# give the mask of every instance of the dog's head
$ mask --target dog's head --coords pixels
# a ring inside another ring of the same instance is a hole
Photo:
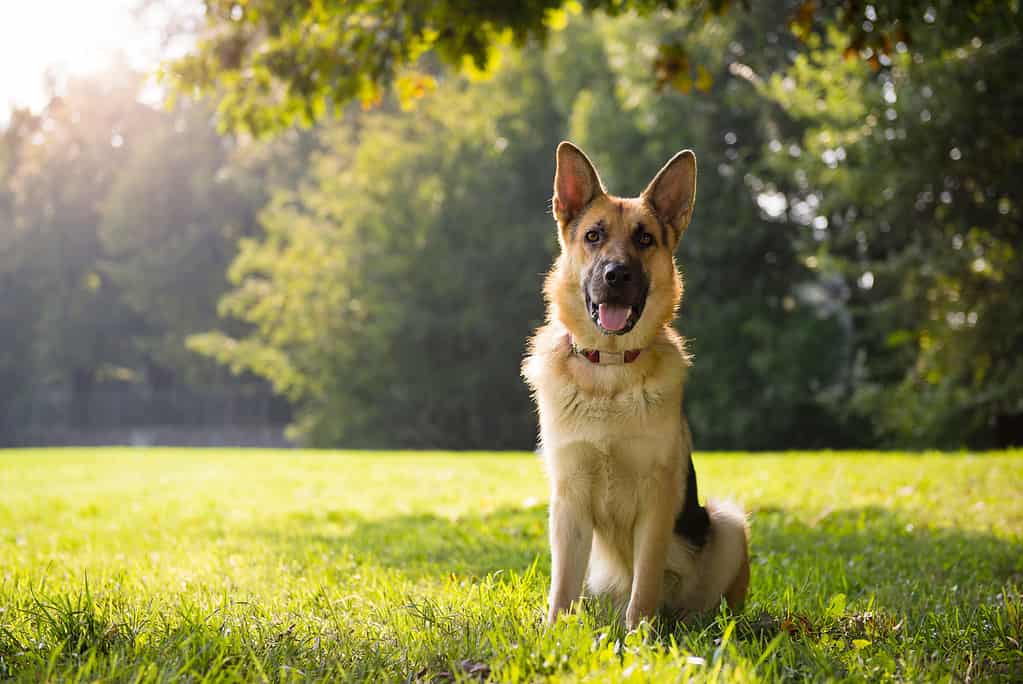
[[[545,290],[554,315],[582,345],[615,351],[646,346],[661,328],[672,319],[682,296],[682,284],[672,255],[691,218],[695,199],[696,157],[689,149],[676,154],[657,174],[638,198],[621,198],[608,195],[593,164],[580,149],[567,141],[558,145],[553,204],[562,252],[547,281]]]

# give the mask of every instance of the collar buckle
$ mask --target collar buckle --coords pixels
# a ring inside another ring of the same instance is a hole
[[[592,363],[600,365],[623,365],[633,362],[642,353],[642,349],[628,350],[617,352],[604,351],[593,349],[580,349],[570,337],[570,349],[572,353],[581,356]]]

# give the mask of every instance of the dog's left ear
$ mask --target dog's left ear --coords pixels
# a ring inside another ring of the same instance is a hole
[[[671,229],[676,243],[686,229],[692,217],[695,199],[697,169],[695,154],[690,150],[683,150],[674,156],[658,173],[643,192],[641,197],[650,204],[660,220]]]

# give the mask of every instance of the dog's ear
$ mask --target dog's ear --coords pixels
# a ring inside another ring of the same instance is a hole
[[[684,150],[675,155],[658,173],[640,196],[648,202],[663,223],[672,230],[676,243],[686,229],[692,217],[695,199],[697,169],[695,154],[690,150]]]
[[[569,222],[598,195],[604,192],[600,178],[591,162],[579,148],[567,141],[562,141],[557,148],[553,203],[555,217],[563,225]]]

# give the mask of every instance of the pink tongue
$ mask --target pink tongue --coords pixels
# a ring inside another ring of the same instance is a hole
[[[598,314],[600,324],[603,329],[610,331],[618,331],[624,328],[631,313],[631,307],[614,306],[603,303],[599,305]]]

